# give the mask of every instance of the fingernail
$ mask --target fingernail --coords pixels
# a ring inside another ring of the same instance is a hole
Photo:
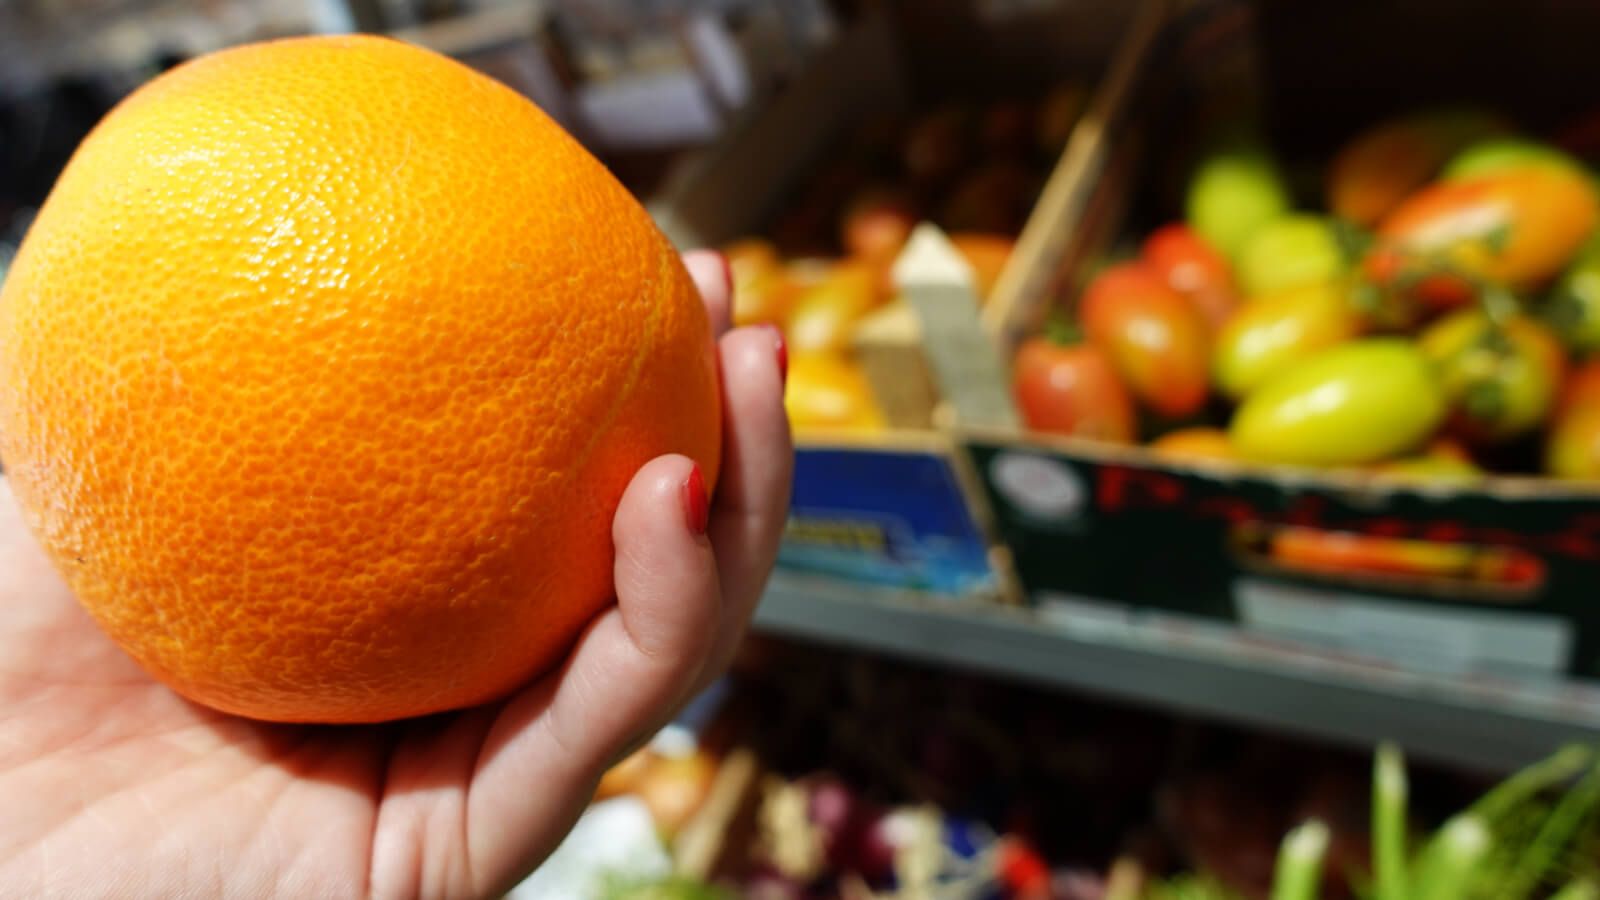
[[[681,486],[681,495],[684,508],[687,526],[691,533],[698,536],[706,533],[708,527],[709,507],[705,482],[699,465],[695,464],[690,473]]]
[[[776,363],[780,376],[780,381],[786,383],[787,377],[788,362],[787,345],[782,331],[776,325],[765,325],[771,332],[773,338]]]

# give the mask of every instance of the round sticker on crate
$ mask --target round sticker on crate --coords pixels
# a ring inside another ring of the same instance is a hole
[[[991,480],[1000,496],[1021,513],[1043,520],[1072,520],[1080,515],[1087,500],[1087,489],[1081,478],[1061,462],[1033,454],[1008,451],[995,456],[989,466]]]

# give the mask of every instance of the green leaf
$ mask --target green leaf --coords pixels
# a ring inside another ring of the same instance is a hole
[[[1549,900],[1600,900],[1600,888],[1593,882],[1582,878],[1573,880],[1553,895]]]
[[[1375,240],[1372,233],[1351,221],[1339,218],[1333,218],[1330,223],[1331,231],[1335,241],[1347,263],[1352,263],[1364,257],[1370,249]]]
[[[1454,817],[1443,825],[1421,854],[1417,863],[1409,900],[1461,900],[1472,895],[1473,878],[1491,849],[1493,838],[1484,819],[1470,813],[1463,813]],[[1508,896],[1497,896],[1497,900],[1511,900]]]
[[[1508,247],[1513,235],[1513,226],[1509,223],[1503,223],[1491,229],[1482,237],[1482,243],[1495,255],[1502,255]]]
[[[1570,852],[1583,824],[1591,821],[1600,802],[1600,764],[1592,767],[1575,788],[1567,793],[1548,817],[1531,844],[1522,852],[1516,869],[1503,895],[1508,900],[1527,896],[1557,869],[1565,855]]]
[[[1577,776],[1592,764],[1596,758],[1593,750],[1585,745],[1571,744],[1560,749],[1548,757],[1517,772],[1494,787],[1470,807],[1470,811],[1492,823],[1497,823],[1541,793]]]
[[[1503,383],[1491,380],[1477,380],[1470,383],[1463,391],[1460,402],[1462,410],[1467,416],[1479,422],[1490,423],[1496,422],[1505,414],[1507,406],[1506,392]]]
[[[1321,821],[1311,820],[1293,829],[1282,842],[1275,872],[1271,900],[1316,900],[1319,894],[1322,866],[1330,839],[1329,829]]]
[[[1064,346],[1073,346],[1083,342],[1084,338],[1082,330],[1070,316],[1059,311],[1052,315],[1045,325],[1044,336],[1053,343]]]
[[[1379,746],[1375,756],[1372,807],[1372,851],[1375,887],[1374,900],[1406,900],[1406,847],[1408,792],[1407,778],[1403,756],[1399,746],[1386,742]]]

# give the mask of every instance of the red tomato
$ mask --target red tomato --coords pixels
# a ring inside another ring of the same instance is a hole
[[[1152,269],[1141,264],[1121,264],[1104,270],[1089,286],[1080,302],[1080,318],[1090,342],[1104,349],[1123,378],[1140,400],[1162,416],[1183,417],[1197,413],[1206,402],[1209,370],[1208,326],[1197,309]]]
[[[1563,386],[1558,404],[1558,411],[1563,414],[1579,406],[1600,408],[1600,358],[1593,358],[1572,368]]]
[[[1223,255],[1185,224],[1177,223],[1160,227],[1146,239],[1142,249],[1142,259],[1163,278],[1169,286],[1190,298],[1214,329],[1229,317],[1237,305],[1238,297],[1230,266]]]
[[[1329,206],[1336,216],[1366,227],[1378,221],[1436,174],[1452,155],[1474,141],[1504,129],[1494,117],[1470,110],[1436,110],[1379,123],[1345,145],[1334,159],[1329,172]]]
[[[886,264],[891,263],[904,246],[916,224],[916,215],[910,200],[892,189],[872,188],[862,191],[846,210],[841,223],[841,240],[848,253],[870,262]]]
[[[1582,247],[1600,219],[1600,203],[1591,184],[1581,174],[1554,167],[1528,167],[1501,171],[1474,178],[1436,183],[1414,194],[1384,220],[1378,232],[1378,242],[1367,263],[1367,275],[1381,285],[1390,285],[1407,273],[1420,278],[1412,294],[1432,306],[1456,305],[1474,297],[1473,284],[1453,273],[1521,289],[1533,287],[1557,275]]]
[[[1041,337],[1024,342],[1017,354],[1014,369],[1014,395],[1026,424],[1033,430],[1125,443],[1133,441],[1135,432],[1135,414],[1132,401],[1105,353],[1097,347],[1089,345],[1061,346]]]

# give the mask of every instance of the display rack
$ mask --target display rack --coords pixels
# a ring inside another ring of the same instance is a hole
[[[1517,679],[1419,673],[1260,638],[1228,627],[1130,611],[1106,604],[1060,603],[1031,608],[937,598],[779,572],[755,614],[757,631],[998,675],[1250,725],[1262,726],[1368,749],[1377,740],[1393,739],[1417,757],[1493,772],[1505,772],[1543,756],[1566,741],[1600,741],[1600,685],[1544,678]]]

